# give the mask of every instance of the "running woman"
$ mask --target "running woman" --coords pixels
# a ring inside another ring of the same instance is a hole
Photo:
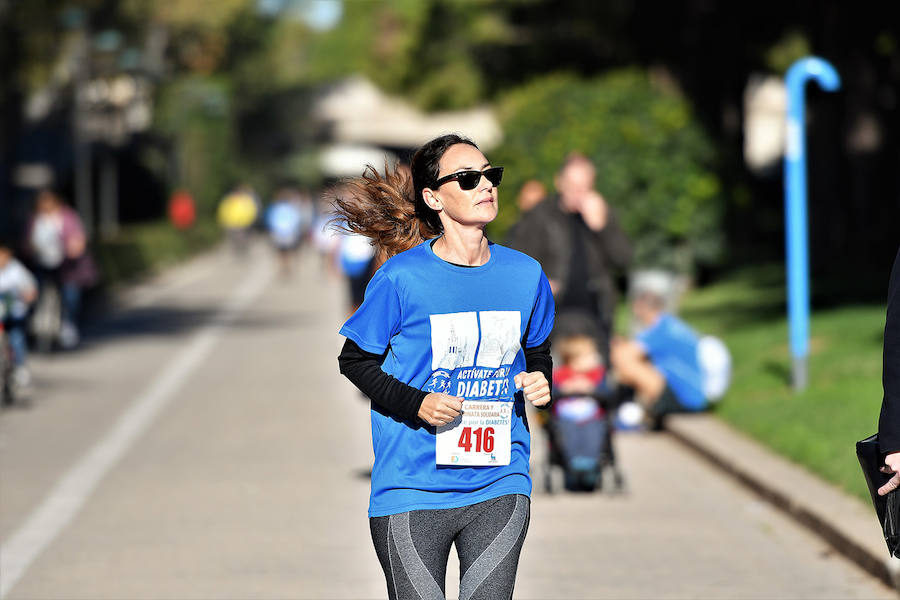
[[[362,305],[340,330],[347,339],[339,358],[341,372],[372,400],[371,412],[374,459],[369,510],[371,534],[391,599],[444,599],[447,560],[454,543],[460,562],[460,599],[511,598],[519,557],[529,523],[531,482],[529,475],[530,436],[525,415],[525,401],[542,408],[550,404],[551,363],[548,338],[553,327],[554,304],[549,282],[535,259],[489,241],[483,229],[497,216],[502,167],[492,166],[471,140],[447,134],[425,144],[413,155],[410,180],[397,171],[380,175],[370,167],[334,205],[346,229],[368,236],[388,259],[369,282]]]

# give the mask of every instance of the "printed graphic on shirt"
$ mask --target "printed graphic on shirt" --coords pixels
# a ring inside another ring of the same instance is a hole
[[[479,315],[481,327],[481,342],[478,349],[477,366],[496,368],[506,364],[511,364],[520,348],[520,313],[516,311],[481,311]]]
[[[520,348],[519,340],[521,320],[520,311],[481,311],[431,315],[432,367],[433,371],[423,391],[444,393],[471,399],[482,399],[508,397],[512,394],[509,379],[511,366]]]
[[[432,369],[454,370],[459,367],[474,365],[475,353],[478,342],[478,325],[476,312],[462,312],[456,313],[430,315],[432,350]]]

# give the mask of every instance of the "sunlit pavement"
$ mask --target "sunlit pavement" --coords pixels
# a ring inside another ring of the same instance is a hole
[[[0,417],[0,579],[8,598],[385,598],[385,586],[369,537],[366,511],[371,454],[366,403],[337,372],[338,328],[345,314],[344,285],[327,277],[312,253],[305,254],[293,278],[283,279],[266,247],[258,244],[244,262],[219,251],[122,294],[122,309],[86,328],[85,344],[78,352],[34,357],[35,390],[31,408],[5,410]],[[624,434],[618,437],[620,460],[630,488],[627,496],[534,493],[531,526],[519,570],[516,598],[896,598],[893,592],[831,552],[821,543],[663,435]],[[452,559],[447,594],[453,597],[458,571]],[[535,461],[540,462],[544,439],[534,431]]]

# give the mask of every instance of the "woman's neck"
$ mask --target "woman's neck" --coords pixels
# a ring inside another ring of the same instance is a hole
[[[432,246],[434,252],[439,258],[452,263],[469,266],[481,266],[488,262],[490,255],[490,250],[488,240],[482,228],[473,228],[451,227],[445,229],[443,234]]]

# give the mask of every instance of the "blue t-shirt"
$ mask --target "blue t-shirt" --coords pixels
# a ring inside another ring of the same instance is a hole
[[[367,288],[363,304],[339,331],[366,351],[379,354],[388,351],[382,370],[417,389],[488,401],[514,402],[510,465],[478,467],[435,465],[435,428],[420,421],[405,421],[372,402],[371,421],[375,459],[371,478],[370,517],[394,514],[411,510],[462,507],[506,494],[531,494],[531,481],[529,475],[530,435],[525,418],[524,398],[515,388],[514,377],[526,368],[522,343],[531,348],[544,342],[552,330],[555,308],[549,284],[538,263],[522,253],[491,243],[489,260],[478,268],[452,265],[434,254],[429,240],[388,260],[374,275]]]
[[[692,410],[701,410],[708,404],[703,393],[703,380],[697,352],[698,336],[687,324],[670,314],[664,313],[654,324],[637,335],[637,340],[645,349],[655,367],[661,372],[680,403],[686,408]]]
[[[295,239],[299,238],[302,230],[303,218],[300,207],[290,202],[283,201],[279,201],[272,204],[266,213],[266,224],[271,233],[280,238],[291,239]]]

